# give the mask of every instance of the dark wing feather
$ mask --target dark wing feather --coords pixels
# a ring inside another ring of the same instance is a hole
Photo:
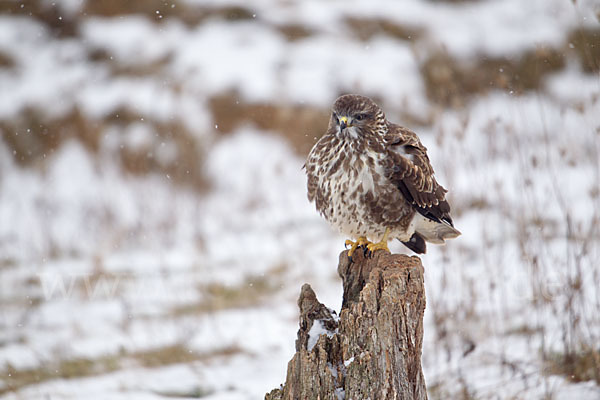
[[[328,202],[318,185],[319,179],[319,174],[323,173],[320,166],[323,158],[331,151],[332,143],[336,136],[332,132],[332,128],[330,128],[326,134],[320,138],[310,151],[304,166],[308,177],[307,184],[307,193],[309,201],[315,201],[316,208],[322,214],[327,206]]]
[[[423,237],[416,232],[411,236],[411,237],[409,241],[403,242],[402,243],[407,247],[414,252],[418,254],[422,254],[426,253],[426,243]]]
[[[446,190],[435,179],[434,172],[427,155],[427,149],[423,146],[415,133],[407,129],[394,124],[389,124],[386,139],[388,145],[389,157],[388,174],[389,178],[421,215],[437,222],[445,222],[453,226],[452,220],[450,216],[450,207],[445,198]]]

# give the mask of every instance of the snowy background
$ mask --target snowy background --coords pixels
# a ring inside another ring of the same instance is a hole
[[[361,93],[376,98],[390,119],[416,130],[427,147],[439,180],[448,189],[455,223],[464,235],[442,247],[430,245],[424,260],[427,296],[423,365],[430,399],[599,399],[600,393],[600,2],[592,0],[463,0],[415,0],[378,2],[163,0],[2,0],[0,8],[0,399],[258,399],[284,381],[287,362],[293,355],[298,313],[295,303],[302,283],[311,283],[321,301],[339,310],[342,286],[335,270],[344,239],[331,230],[307,201],[302,164],[311,146],[325,130],[332,101],[343,92]],[[407,252],[403,246],[394,242],[392,251]]]

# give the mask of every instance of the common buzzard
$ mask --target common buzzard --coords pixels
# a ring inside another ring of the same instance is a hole
[[[369,98],[348,93],[335,100],[327,131],[313,147],[308,156],[305,166],[308,177],[308,197],[322,216],[342,233],[356,239],[346,241],[346,245],[351,245],[349,256],[360,246],[371,252],[380,249],[388,250],[387,241],[396,238],[416,253],[426,253],[426,241],[438,244],[461,235],[453,226],[449,205],[445,198],[446,190],[437,182],[425,148],[415,133],[405,128],[387,121],[381,108]]]

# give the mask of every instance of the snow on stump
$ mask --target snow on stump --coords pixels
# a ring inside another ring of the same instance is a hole
[[[370,258],[365,258],[359,248],[353,255],[354,261],[349,262],[346,250],[340,254],[338,272],[343,281],[344,290],[342,308],[340,316],[318,301],[310,285],[303,284],[299,298],[300,320],[295,354],[288,364],[286,382],[281,388],[273,390],[265,396],[265,400],[318,399],[345,399],[349,400],[372,399],[428,399],[421,364],[421,358],[425,301],[423,270],[420,258],[378,251]]]

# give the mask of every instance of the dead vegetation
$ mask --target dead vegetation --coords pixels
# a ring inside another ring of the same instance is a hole
[[[237,126],[250,125],[269,132],[282,135],[291,142],[292,146],[299,154],[306,155],[319,137],[326,131],[328,120],[329,110],[322,109],[306,105],[277,104],[267,103],[245,103],[236,92],[228,92],[210,99],[209,104],[210,110],[213,116],[213,120],[218,127],[219,132],[227,133],[232,132]]]
[[[235,90],[214,96],[208,100],[209,108],[218,132],[227,134],[232,132],[237,128],[248,125],[275,134],[280,135],[289,141],[294,151],[302,157],[306,156],[316,141],[326,132],[328,124],[330,111],[328,108],[321,108],[310,105],[267,102],[247,102]],[[421,116],[402,110],[395,110],[400,123],[413,127],[418,126],[430,126],[433,121],[431,115]],[[375,96],[371,97],[381,104],[381,100]],[[342,91],[340,95],[347,92]]]
[[[175,119],[164,121],[154,119],[123,108],[112,113],[110,121],[121,129],[126,129],[138,124],[142,124],[143,129],[149,131],[145,134],[148,139],[137,145],[122,146],[119,153],[121,164],[126,171],[139,175],[144,175],[150,173],[159,173],[167,176],[176,183],[181,183],[201,191],[206,188],[206,182],[202,172],[202,168],[204,160],[205,144],[200,139],[201,135],[197,132],[192,132],[181,120]]]
[[[216,358],[227,357],[242,353],[244,350],[237,346],[231,346],[215,349],[208,352],[198,352],[191,350],[181,343],[177,343],[172,345],[152,349],[142,350],[127,354],[127,357],[136,361],[142,366],[148,368],[155,368],[163,366],[184,363],[188,363],[196,361],[205,361]]]
[[[278,292],[282,285],[281,281],[286,270],[286,266],[279,266],[262,275],[247,275],[238,285],[228,285],[220,283],[211,283],[200,285],[198,290],[202,297],[201,301],[197,303],[186,304],[173,308],[169,314],[170,316],[179,317],[189,315],[198,315],[209,312],[217,312],[225,309],[244,308],[249,308],[258,306]]]
[[[2,137],[16,162],[22,166],[43,168],[48,159],[66,142],[74,140],[81,144],[95,157],[99,157],[103,146],[103,138],[109,128],[116,128],[120,133],[121,144],[114,154],[124,171],[136,175],[144,175],[154,173],[168,176],[173,182],[191,187],[201,191],[207,186],[202,173],[204,146],[197,132],[191,132],[183,122],[176,119],[163,121],[133,112],[126,108],[117,109],[102,119],[94,119],[83,114],[78,107],[74,107],[62,116],[50,116],[35,108],[27,108],[14,118],[0,121],[0,129],[3,133]],[[133,135],[128,129],[143,128],[143,138],[134,143],[126,137]]]
[[[357,38],[363,41],[367,41],[378,35],[385,36],[400,40],[409,41],[414,41],[419,39],[422,35],[422,29],[411,26],[405,26],[385,18],[369,18],[347,17],[343,20]]]
[[[82,377],[91,376],[114,371],[120,368],[118,355],[107,355],[96,359],[80,358],[48,363],[35,368],[19,369],[13,367],[10,363],[5,365],[1,373],[4,379],[5,386],[0,388],[0,395],[13,391],[15,391],[28,385],[37,384],[54,379],[72,379]]]
[[[495,57],[483,56],[470,60],[464,61],[456,59],[443,51],[436,51],[421,64],[421,72],[426,88],[426,93],[430,100],[440,105],[458,108],[462,108],[472,97],[483,95],[494,89],[498,89],[518,94],[531,90],[539,90],[545,76],[565,68],[565,59],[561,52],[550,48],[540,47],[534,50],[526,52],[516,57]]]
[[[172,60],[172,55],[168,54],[153,60],[142,60],[128,59],[126,63],[120,62],[107,50],[103,48],[89,48],[87,51],[87,57],[91,62],[105,65],[109,68],[111,75],[115,76],[134,77],[144,77],[157,76],[163,73]]]
[[[528,268],[528,281],[531,286],[528,306],[539,316],[537,320],[542,321],[548,315],[553,315],[556,319],[561,338],[559,343],[550,344],[546,341],[547,325],[543,321],[529,327],[540,342],[540,354],[545,365],[544,374],[559,374],[574,382],[593,381],[600,384],[600,359],[597,333],[593,327],[598,326],[599,319],[596,311],[600,305],[596,291],[600,280],[596,267],[597,263],[595,252],[599,235],[598,227],[599,211],[593,193],[587,193],[591,206],[586,220],[575,223],[573,205],[566,200],[565,188],[560,186],[558,170],[572,164],[570,158],[561,150],[546,144],[535,151],[553,185],[548,194],[534,189],[535,185],[528,176],[522,176],[521,186],[524,191],[520,204],[527,209],[534,210],[529,217],[514,218],[517,230],[520,252]],[[596,170],[598,166],[598,155],[586,154],[585,143],[572,143],[569,150],[578,153],[579,162],[591,164]],[[549,217],[540,206],[545,196],[551,196],[560,212],[553,217]],[[521,154],[517,159],[523,171],[528,169],[530,161]],[[545,127],[544,139],[557,134],[552,127]],[[558,255],[552,251],[557,245],[564,250]],[[596,177],[589,177],[592,182]]]
[[[281,34],[283,34],[287,41],[292,42],[306,38],[311,36],[314,34],[313,30],[305,26],[298,24],[291,24],[285,25],[277,25],[276,28]]]
[[[26,108],[20,114],[9,120],[0,120],[0,129],[3,133],[2,137],[13,155],[13,159],[23,166],[34,166],[38,165],[51,155],[66,141],[75,139],[91,152],[96,153],[99,149],[101,131],[98,124],[85,117],[79,108],[75,107],[64,115],[57,117],[49,117],[40,110],[35,108]]]
[[[574,49],[584,72],[589,73],[600,72],[600,28],[579,28],[572,31],[568,36],[569,49],[570,48]]]
[[[553,374],[562,375],[572,382],[594,381],[600,385],[600,349],[589,348],[580,351],[568,353],[551,353],[545,356],[546,374]]]
[[[519,95],[527,91],[537,91],[543,89],[544,78],[550,74],[563,70],[566,65],[566,59],[572,52],[585,73],[594,73],[600,71],[600,28],[577,28],[569,33],[565,39],[565,45],[557,48],[541,46],[513,57],[492,57],[484,55],[464,61],[453,58],[443,50],[434,51],[421,65],[421,74],[424,80],[428,97],[435,103],[461,109],[472,97],[483,95],[492,90],[498,89]]]
[[[77,18],[69,15],[63,15],[60,8],[56,6],[56,3],[39,0],[17,1],[12,1],[0,1],[0,15],[11,15],[27,17],[31,17],[41,22],[48,27],[53,36],[61,38],[66,37],[71,37],[77,35],[78,23]]]
[[[84,15],[110,17],[136,14],[141,15],[152,16],[155,22],[163,22],[175,18],[181,21],[188,26],[192,27],[202,23],[208,19],[221,19],[229,21],[237,21],[250,20],[255,18],[255,13],[250,9],[240,6],[227,5],[223,6],[203,6],[182,1],[174,0],[166,2],[162,0],[151,0],[145,1],[137,0],[124,2],[119,0],[87,0],[82,11]]]
[[[176,343],[168,346],[129,352],[123,350],[119,353],[100,356],[96,358],[77,358],[48,362],[34,368],[18,369],[8,363],[0,370],[0,374],[3,378],[5,386],[0,387],[0,395],[16,391],[24,387],[56,379],[73,379],[110,373],[125,367],[130,367],[132,363],[144,368],[157,368],[174,364],[209,361],[217,358],[230,357],[244,351],[235,345],[222,348],[217,348],[208,352],[197,352],[190,349],[183,343]]]
[[[255,13],[247,7],[229,5],[221,6],[206,6],[178,0],[165,1],[161,0],[131,0],[127,1],[113,0],[85,0],[75,15],[64,13],[60,5],[40,0],[31,0],[26,2],[8,1],[0,1],[0,13],[5,14],[32,17],[46,25],[56,37],[63,37],[76,36],[78,32],[79,22],[83,19],[90,17],[111,17],[133,15],[143,15],[149,17],[158,24],[175,18],[190,27],[196,26],[209,19],[220,19],[231,21],[251,20],[255,18]]]
[[[155,393],[162,397],[171,398],[182,398],[189,399],[202,398],[211,395],[214,391],[209,388],[206,388],[199,386],[194,387],[194,388],[186,390],[177,390],[159,391],[155,391]]]
[[[482,0],[427,0],[431,2],[444,3],[472,3],[479,2]]]
[[[14,59],[8,54],[3,51],[0,51],[0,69],[10,69],[14,67],[15,67],[16,63]]]

